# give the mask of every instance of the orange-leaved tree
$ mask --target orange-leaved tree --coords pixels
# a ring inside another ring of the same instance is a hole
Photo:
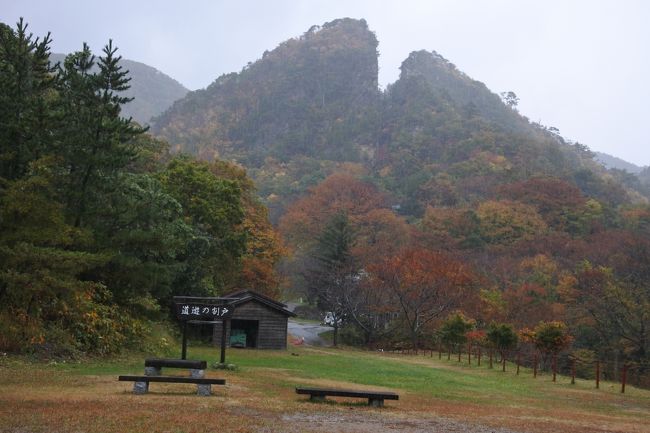
[[[467,265],[445,254],[422,249],[408,249],[377,264],[370,266],[368,270],[375,286],[390,293],[390,298],[395,310],[399,310],[408,330],[412,345],[417,348],[423,328],[431,322],[445,315],[451,310],[461,307],[464,301],[472,298],[475,294],[475,277]]]
[[[337,214],[345,214],[354,226],[360,217],[375,209],[384,207],[385,198],[374,185],[359,180],[351,175],[343,173],[335,173],[310,190],[308,194],[291,205],[282,218],[279,225],[281,233],[290,246],[299,246],[312,245],[329,221]]]

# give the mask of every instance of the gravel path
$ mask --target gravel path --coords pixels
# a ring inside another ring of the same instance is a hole
[[[296,413],[283,415],[279,424],[272,427],[263,428],[259,433],[274,433],[278,432],[295,433],[336,433],[340,432],[351,433],[461,433],[524,433],[511,430],[466,423],[439,417],[429,417],[417,419],[370,413],[366,411],[360,411],[356,413]]]

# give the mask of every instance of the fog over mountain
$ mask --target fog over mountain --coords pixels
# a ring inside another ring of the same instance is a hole
[[[188,91],[182,84],[159,70],[140,62],[126,59],[122,59],[120,63],[124,70],[129,70],[130,88],[124,94],[135,99],[124,106],[122,112],[124,117],[131,117],[142,125],[149,124],[151,119],[169,108],[173,102],[185,96]],[[52,63],[63,62],[65,55],[58,53],[52,53],[51,58]]]
[[[647,101],[650,97],[650,59],[646,45],[650,37],[650,3],[638,0],[565,1],[525,2],[510,0],[483,2],[468,0],[451,1],[389,0],[379,3],[369,0],[297,0],[218,2],[177,2],[162,0],[153,7],[146,2],[114,1],[108,9],[95,2],[29,0],[18,2],[4,2],[0,10],[0,21],[11,24],[24,17],[34,35],[54,34],[53,51],[68,53],[79,49],[85,40],[96,53],[111,38],[124,57],[137,60],[165,72],[192,90],[207,87],[217,76],[235,71],[260,58],[263,51],[303,32],[312,25],[344,17],[368,20],[379,41],[379,85],[384,87],[398,78],[401,62],[414,50],[437,51],[457,65],[459,69],[483,82],[494,92],[514,91],[520,99],[519,111],[533,121],[558,128],[563,136],[587,145],[593,150],[608,153],[640,166],[650,165],[650,150],[646,137]]]

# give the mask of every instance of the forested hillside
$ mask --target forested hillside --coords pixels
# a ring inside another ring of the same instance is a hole
[[[638,371],[647,371],[650,351],[650,286],[647,273],[650,265],[650,213],[646,186],[637,178],[599,165],[586,145],[566,141],[556,129],[531,122],[517,112],[517,95],[507,91],[500,97],[466,75],[436,52],[415,51],[403,62],[399,79],[382,92],[377,86],[377,40],[364,20],[343,19],[313,27],[300,37],[285,42],[239,72],[222,76],[206,89],[188,94],[155,121],[154,132],[169,141],[174,151],[186,151],[208,160],[216,156],[236,160],[248,169],[290,249],[292,258],[284,267],[294,290],[307,294],[342,319],[350,341],[409,340],[414,346],[445,336],[443,323],[465,323],[483,333],[490,323],[505,323],[525,331],[521,335],[532,341],[550,329],[558,334],[558,347],[574,338],[573,348],[636,363]]]
[[[49,39],[35,41],[21,22],[16,29],[0,26],[0,310],[0,349],[69,356],[78,353],[111,353],[136,343],[168,314],[171,295],[217,295],[234,288],[251,288],[275,297],[281,294],[304,296],[335,316],[335,342],[340,329],[346,343],[425,347],[436,343],[457,350],[469,340],[505,354],[518,344],[535,348],[546,360],[562,351],[588,359],[611,359],[631,367],[636,382],[650,382],[650,218],[648,169],[636,176],[602,167],[584,144],[567,142],[556,129],[533,123],[518,113],[515,93],[495,94],[434,51],[413,51],[402,64],[400,78],[384,90],[378,89],[377,39],[363,20],[341,19],[316,27],[268,52],[239,72],[218,77],[207,89],[189,93],[155,120],[154,136],[123,117],[130,102],[128,77],[111,43],[95,59],[87,46],[55,66],[49,53]]]
[[[188,93],[188,89],[172,78],[152,67],[142,63],[126,59],[121,59],[120,64],[128,74],[130,80],[128,89],[124,90],[123,96],[134,99],[123,105],[122,110],[122,115],[127,118],[131,117],[142,125],[149,124],[152,118],[160,114],[172,105],[175,101],[180,99]],[[49,60],[53,64],[58,62],[63,63],[66,56],[64,54],[52,53]]]
[[[85,354],[111,354],[127,349],[162,351],[169,340],[152,337],[154,328],[167,321],[173,295],[218,295],[237,287],[252,287],[271,296],[277,296],[279,280],[273,269],[283,250],[245,171],[231,163],[215,160],[206,163],[188,156],[170,156],[167,145],[124,117],[122,107],[128,103],[129,78],[111,41],[96,58],[86,45],[56,66],[49,54],[50,38],[35,39],[21,20],[15,29],[0,24],[0,351],[29,352],[48,357],[73,357]]]

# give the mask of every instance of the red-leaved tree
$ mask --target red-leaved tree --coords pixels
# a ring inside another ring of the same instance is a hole
[[[427,324],[445,315],[453,309],[462,308],[464,302],[475,296],[475,277],[469,268],[463,263],[445,254],[422,249],[409,249],[368,268],[374,285],[390,294],[389,298],[395,309],[400,311],[408,330],[413,347],[417,347],[422,331]]]

